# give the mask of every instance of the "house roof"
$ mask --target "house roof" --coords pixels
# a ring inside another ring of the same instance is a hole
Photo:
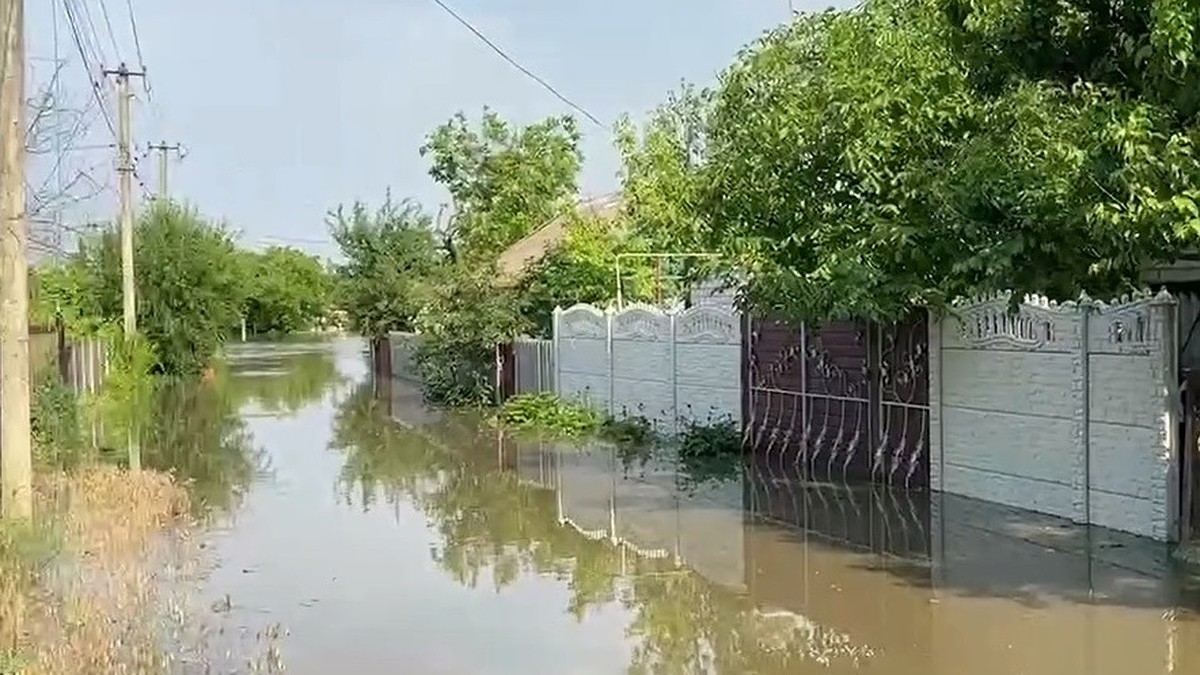
[[[570,221],[570,214],[562,214],[552,219],[506,249],[497,260],[497,286],[504,288],[515,286],[529,269],[540,262],[551,252],[564,242],[568,233],[567,226]],[[576,205],[579,210],[599,217],[611,217],[618,212],[622,204],[622,197],[620,193],[612,193],[603,196],[582,200]]]

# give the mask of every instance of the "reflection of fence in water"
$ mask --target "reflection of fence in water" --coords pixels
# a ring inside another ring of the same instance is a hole
[[[795,476],[756,466],[746,473],[747,506],[752,516],[798,528],[808,533],[851,548],[906,558],[928,559],[930,552],[930,509],[927,493],[899,490],[877,485],[804,481]]]
[[[730,588],[744,588],[742,488],[737,482],[680,488],[679,464],[673,457],[654,457],[632,469],[626,467],[613,447],[604,443],[581,447],[535,442],[516,445],[521,455],[514,464],[523,481],[557,491],[560,521],[590,538],[606,540],[643,558],[673,560],[676,565],[685,565],[711,581]]]
[[[420,344],[421,337],[417,334],[405,332],[394,332],[389,334],[388,339],[390,350],[392,376],[399,379],[412,382],[419,382],[420,378],[417,371],[415,357],[416,351]]]

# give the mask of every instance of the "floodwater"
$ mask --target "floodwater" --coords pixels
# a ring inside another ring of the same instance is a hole
[[[467,418],[426,409],[411,384],[370,382],[361,341],[238,345],[229,358],[234,411],[199,423],[220,428],[206,461],[179,452],[150,462],[178,462],[214,515],[207,543],[219,563],[204,584],[216,612],[249,633],[277,623],[282,661],[292,674],[493,673],[840,673],[1030,675],[1200,673],[1200,595],[1156,545],[1104,532],[1083,532],[1056,521],[966,500],[803,483],[762,468],[696,478],[669,459],[620,458],[612,450],[517,442]]]

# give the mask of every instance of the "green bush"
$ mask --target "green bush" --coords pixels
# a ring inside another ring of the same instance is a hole
[[[85,447],[79,398],[73,390],[62,382],[56,369],[42,375],[34,385],[31,409],[31,420],[32,434],[37,463],[41,466],[53,469],[62,469],[77,466]]]
[[[533,431],[560,437],[582,437],[598,432],[604,421],[601,415],[593,409],[585,405],[563,401],[552,394],[546,393],[520,395],[509,399],[502,407],[497,417],[498,421],[506,428],[524,431]]]
[[[246,288],[238,253],[231,235],[220,225],[206,220],[195,210],[171,203],[154,204],[142,213],[136,227],[135,269],[138,295],[137,310],[138,327],[158,356],[156,370],[164,374],[178,376],[196,375],[209,365],[223,344],[230,328],[239,322]],[[112,230],[87,243],[81,253],[87,272],[87,284],[94,301],[94,314],[108,320],[120,320],[123,307],[119,239],[117,232]]]

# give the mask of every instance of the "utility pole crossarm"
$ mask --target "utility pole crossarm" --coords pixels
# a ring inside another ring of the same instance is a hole
[[[184,158],[185,152],[183,146],[179,143],[169,144],[165,141],[161,141],[159,144],[148,144],[148,152],[159,152],[159,199],[166,200],[169,194],[168,187],[168,155],[173,152],[177,154],[180,159]]]

